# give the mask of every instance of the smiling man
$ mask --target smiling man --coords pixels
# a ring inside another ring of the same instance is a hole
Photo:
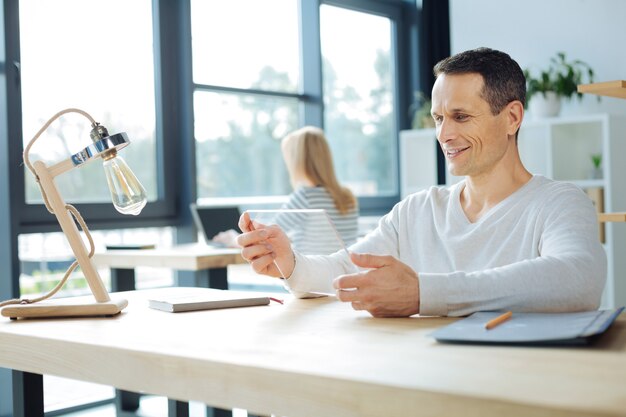
[[[351,256],[339,252],[330,256],[305,256],[293,251],[286,235],[276,226],[252,225],[246,213],[240,219],[242,254],[258,273],[279,277],[282,270],[285,275],[285,285],[298,296],[335,291],[339,300],[352,303],[354,309],[367,311],[375,317],[397,317],[415,315],[465,315],[476,311],[502,309],[531,312],[570,312],[596,309],[599,305],[606,274],[606,256],[598,238],[596,216],[592,203],[581,190],[574,186],[529,173],[520,160],[517,145],[517,135],[524,116],[525,79],[519,65],[505,53],[484,47],[457,54],[435,65],[436,80],[432,93],[432,115],[436,123],[437,137],[452,174],[466,178],[451,187],[436,187],[408,196],[383,217],[376,229],[350,248]],[[351,262],[362,269],[354,274]]]
[[[519,156],[517,144],[517,134],[523,118],[525,97],[525,79],[517,63],[501,52],[484,49],[480,49],[455,56],[442,61],[435,66],[436,81],[433,88],[431,113],[436,123],[437,137],[448,162],[448,170],[452,175],[467,177],[460,197],[461,205],[470,222],[475,222],[497,204],[528,182],[533,177],[524,167]]]

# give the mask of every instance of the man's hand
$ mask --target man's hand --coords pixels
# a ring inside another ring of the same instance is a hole
[[[391,256],[380,256],[368,254],[359,254],[351,253],[352,262],[359,267],[371,269],[364,272],[339,276],[333,283],[339,300],[352,303],[352,307],[356,310],[365,310],[375,317],[407,317],[419,313],[419,282],[418,275],[410,267]]]
[[[275,225],[265,225],[251,220],[248,213],[244,212],[239,220],[239,227],[243,233],[237,237],[237,243],[242,249],[242,257],[250,263],[254,271],[260,274],[276,277],[281,277],[286,278],[290,277],[295,267],[295,258],[289,239],[279,226]]]

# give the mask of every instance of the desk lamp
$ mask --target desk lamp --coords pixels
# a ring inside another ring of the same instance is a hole
[[[98,123],[87,113],[78,109],[70,108],[60,111],[48,120],[24,149],[23,158],[25,164],[33,174],[40,188],[45,205],[49,212],[55,215],[71,247],[76,259],[68,269],[63,278],[48,294],[34,299],[14,299],[0,303],[0,307],[5,306],[1,311],[3,316],[13,318],[87,316],[106,316],[118,314],[127,306],[127,300],[111,300],[107,291],[91,259],[94,253],[94,243],[83,218],[75,207],[65,203],[55,183],[56,177],[95,159],[102,158],[107,180],[115,208],[121,213],[138,215],[147,202],[145,190],[122,158],[117,155],[118,151],[130,143],[125,132],[109,135],[106,128]],[[90,133],[92,144],[65,160],[50,166],[39,160],[31,164],[29,154],[31,148],[35,142],[51,123],[63,115],[71,112],[78,113],[86,117],[91,123],[92,129]],[[57,299],[53,301],[44,301],[56,293],[65,283],[76,266],[80,266],[91,291],[96,301],[77,302],[72,298]],[[89,242],[88,251],[80,235],[76,222],[80,225]]]

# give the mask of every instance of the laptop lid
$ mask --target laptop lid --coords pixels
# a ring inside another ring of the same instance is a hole
[[[212,238],[220,232],[232,229],[238,230],[238,221],[240,216],[240,212],[238,206],[202,206],[192,203],[190,207],[195,224],[207,244],[212,244]]]

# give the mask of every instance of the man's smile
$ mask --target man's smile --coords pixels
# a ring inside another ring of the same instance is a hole
[[[459,156],[463,153],[468,149],[469,149],[469,145],[468,147],[456,148],[451,148],[445,149],[445,154],[447,158],[452,159],[453,159]]]

